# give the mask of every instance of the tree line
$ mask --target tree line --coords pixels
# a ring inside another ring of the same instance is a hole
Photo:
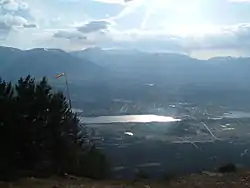
[[[106,177],[108,173],[108,166],[105,156],[95,148],[94,144],[91,143],[87,133],[77,117],[71,110],[63,93],[58,91],[53,91],[46,78],[43,78],[37,82],[30,75],[25,78],[20,78],[15,85],[0,78],[0,171],[0,180],[10,180],[29,176],[38,177],[48,177],[52,175],[64,175],[65,173],[74,175],[100,179]]]

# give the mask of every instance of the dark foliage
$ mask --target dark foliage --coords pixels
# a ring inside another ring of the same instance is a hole
[[[91,144],[87,141],[86,134],[84,127],[82,127],[74,113],[73,114],[62,92],[52,92],[52,88],[48,84],[44,77],[39,83],[29,76],[19,80],[15,86],[0,79],[0,146],[1,150],[0,157],[0,179],[5,180],[10,180],[22,177],[31,176],[47,177],[53,175],[64,175],[65,173],[75,175],[101,179],[106,177],[107,173],[107,165],[105,157]]]
[[[144,171],[140,169],[137,169],[136,173],[135,174],[135,180],[145,180],[150,178],[148,174]]]
[[[218,168],[218,172],[223,173],[233,173],[237,171],[237,167],[233,164],[227,164],[225,165],[224,165]]]
[[[168,173],[164,174],[164,176],[162,177],[162,181],[166,182],[170,182],[176,179],[178,176],[174,174]]]

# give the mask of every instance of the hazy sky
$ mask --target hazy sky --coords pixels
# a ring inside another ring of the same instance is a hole
[[[61,48],[65,50],[77,50],[95,46],[106,48],[114,48],[139,49],[149,51],[161,51],[182,53],[201,58],[220,55],[246,56],[250,55],[250,0],[16,0],[15,0],[0,0],[0,37],[1,45],[11,46],[24,49],[37,47],[54,48]]]

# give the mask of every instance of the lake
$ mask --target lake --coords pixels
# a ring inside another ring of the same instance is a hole
[[[249,112],[237,111],[231,111],[228,113],[224,113],[223,117],[226,118],[230,118],[231,120],[231,118],[235,119],[246,118],[250,118],[250,113]]]
[[[182,120],[171,116],[165,116],[150,114],[145,114],[143,115],[128,115],[108,116],[88,117],[81,117],[80,115],[80,121],[86,124],[102,124],[121,123],[147,123],[156,122],[154,123],[160,122],[164,123],[171,122],[177,122]],[[226,118],[231,119],[250,118],[250,114],[249,112],[237,111],[230,111],[226,113],[225,112],[222,116],[215,118],[211,118],[214,119],[221,119]],[[73,109],[73,113],[74,112],[81,114],[83,110],[77,109]]]
[[[90,117],[83,117],[79,119],[86,124],[102,124],[119,123],[141,123],[160,122],[176,122],[181,121],[181,119],[177,119],[173,117],[169,116],[161,116],[150,114],[148,115],[131,115],[113,116],[108,116]]]

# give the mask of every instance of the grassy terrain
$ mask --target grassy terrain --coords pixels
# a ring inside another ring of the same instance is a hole
[[[94,181],[86,179],[76,178],[67,178],[63,179],[59,178],[43,179],[39,179],[31,178],[12,183],[0,183],[0,188],[61,188],[167,188],[227,188],[242,188],[246,187],[246,188],[250,187],[250,172],[237,172],[239,173],[225,175],[213,173],[194,174],[169,181],[138,181],[134,182],[118,181]]]

